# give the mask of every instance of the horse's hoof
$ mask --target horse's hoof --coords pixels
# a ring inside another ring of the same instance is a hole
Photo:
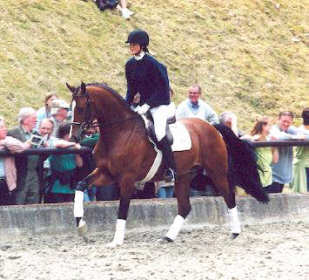
[[[160,244],[161,243],[170,243],[175,241],[170,238],[166,236],[165,236],[163,237],[158,240]]]
[[[88,230],[88,229],[87,225],[85,221],[81,219],[77,228],[78,233],[79,235],[84,237],[86,234]]]
[[[117,243],[113,241],[113,242],[108,243],[106,246],[107,248],[111,248],[112,249],[120,246],[123,244]]]
[[[239,235],[239,233],[232,233],[231,238],[232,240],[236,239]]]

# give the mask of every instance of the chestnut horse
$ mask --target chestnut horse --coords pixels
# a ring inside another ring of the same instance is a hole
[[[98,83],[88,84],[81,83],[79,87],[75,88],[67,84],[72,94],[73,124],[72,122],[71,136],[78,138],[84,128],[91,123],[94,118],[98,120],[100,131],[100,137],[94,149],[93,153],[97,168],[84,179],[78,183],[75,194],[74,207],[74,214],[79,231],[82,232],[86,225],[83,216],[83,191],[90,185],[102,186],[116,183],[120,189],[120,200],[114,238],[109,245],[113,247],[123,244],[125,232],[125,228],[131,196],[135,188],[135,183],[142,180],[147,174],[153,163],[156,156],[156,152],[147,135],[144,122],[141,116],[132,110],[121,96],[107,85]],[[229,128],[221,126],[214,127],[205,121],[195,118],[181,120],[191,136],[192,146],[190,150],[174,153],[177,170],[177,178],[175,184],[175,191],[178,207],[178,214],[166,235],[162,240],[174,241],[191,209],[189,197],[190,185],[195,167],[204,168],[217,189],[223,197],[228,209],[231,231],[234,238],[241,232],[241,228],[236,204],[234,188],[236,184],[244,188],[246,192],[262,202],[267,202],[268,198],[260,183],[254,151],[247,143],[238,139]],[[164,168],[162,164],[151,181],[158,181],[162,179]]]

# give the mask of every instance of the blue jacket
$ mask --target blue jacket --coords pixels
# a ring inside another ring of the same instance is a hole
[[[127,87],[126,101],[131,104],[136,93],[141,94],[140,105],[147,103],[151,108],[156,107],[162,105],[166,105],[170,104],[169,81],[166,67],[151,56],[146,53],[141,60],[137,60],[133,57],[127,61],[125,68],[126,71]]]

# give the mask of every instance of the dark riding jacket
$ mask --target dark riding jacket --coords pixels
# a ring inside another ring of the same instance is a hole
[[[170,104],[169,80],[166,67],[162,64],[158,62],[155,58],[146,53],[142,59],[137,60],[133,57],[127,61],[125,68],[126,71],[127,87],[126,101],[131,105],[135,94],[139,93],[141,97],[140,98],[140,105],[147,104],[152,108],[162,105],[166,105]]]

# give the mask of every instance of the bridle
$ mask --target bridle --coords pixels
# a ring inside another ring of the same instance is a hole
[[[72,98],[71,105],[71,107],[74,115],[74,109],[72,106],[76,101],[75,98],[78,97],[85,97],[86,99],[86,105],[84,115],[84,121],[80,122],[71,121],[71,126],[76,125],[74,126],[79,126],[79,129],[77,137],[78,143],[81,139],[81,137],[85,130],[89,129],[93,125],[91,115],[92,115],[90,98],[89,94],[86,89],[86,86],[82,84],[80,88],[81,93],[78,96],[78,90],[77,88],[75,93],[74,91]],[[99,127],[106,129],[107,128],[124,122],[127,121],[139,118],[138,114],[133,116],[125,119],[111,121],[103,124],[99,124]]]
[[[80,122],[73,121],[71,122],[71,126],[76,125],[74,126],[79,126],[79,129],[77,137],[78,143],[81,139],[81,137],[84,131],[88,129],[92,126],[91,111],[90,99],[89,94],[86,89],[84,85],[83,87],[83,83],[80,89],[82,94],[78,95],[77,94],[78,89],[74,92],[72,97],[71,106],[74,118],[74,110],[73,106],[74,102],[76,103],[75,97],[85,97],[86,99],[86,105],[84,115],[84,121]]]

